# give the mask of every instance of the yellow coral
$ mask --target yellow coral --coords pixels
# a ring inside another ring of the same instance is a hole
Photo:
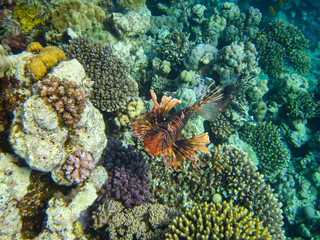
[[[29,52],[33,53],[34,54],[39,53],[43,48],[43,47],[40,43],[36,42],[33,42],[29,44],[26,51]]]
[[[223,201],[222,203],[208,204],[206,203],[194,206],[192,210],[174,219],[172,224],[169,226],[170,232],[166,234],[167,239],[210,239],[234,239],[271,239],[270,233],[268,232],[268,228],[264,227],[259,219],[253,216],[253,212],[249,212],[246,208],[234,205],[230,202]]]
[[[38,7],[32,6],[34,7],[26,6],[28,5],[17,4],[14,9],[13,12],[13,16],[19,23],[19,24],[24,31],[28,33],[29,32],[39,25],[44,25],[45,23],[46,18],[41,9]]]
[[[38,80],[44,77],[48,70],[57,64],[59,61],[66,60],[66,57],[63,51],[57,47],[53,46],[49,46],[44,48],[40,51],[38,55],[36,55],[32,58],[31,58],[27,64],[27,68],[33,77],[34,79]]]

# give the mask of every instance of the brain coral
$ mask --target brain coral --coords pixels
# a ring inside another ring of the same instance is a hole
[[[69,45],[64,45],[63,48],[68,58],[76,58],[84,67],[87,74],[94,82],[92,94],[90,99],[94,106],[103,111],[111,112],[116,111],[126,106],[126,105],[130,100],[138,95],[138,84],[130,77],[128,67],[122,62],[120,58],[115,55],[111,46],[107,44],[101,44],[84,37],[73,38]]]
[[[255,44],[257,49],[259,53],[259,64],[265,71],[269,76],[275,77],[283,71],[283,65],[284,59],[295,68],[299,72],[303,74],[309,70],[310,66],[310,59],[308,53],[303,50],[308,49],[308,40],[304,36],[300,30],[291,24],[281,20],[280,20],[269,24],[269,25],[260,32],[255,40]]]
[[[167,240],[186,239],[271,239],[271,237],[267,227],[263,226],[262,221],[255,217],[254,216],[253,212],[248,211],[245,207],[234,205],[230,202],[223,201],[222,203],[215,203],[207,204],[207,203],[196,205],[189,211],[174,219],[172,224],[169,227],[169,233],[166,234]]]

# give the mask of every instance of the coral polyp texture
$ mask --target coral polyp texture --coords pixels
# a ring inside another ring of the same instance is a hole
[[[116,111],[126,106],[128,102],[138,95],[138,84],[130,77],[128,67],[124,64],[120,58],[113,53],[112,45],[97,43],[88,38],[82,37],[71,39],[70,45],[64,45],[63,49],[68,58],[76,58],[84,67],[89,77],[94,81],[93,88],[90,99],[94,106],[103,111],[111,112]]]
[[[245,124],[239,133],[241,139],[245,141],[251,145],[256,153],[259,160],[259,167],[260,171],[268,176],[276,174],[280,171],[286,167],[290,159],[290,152],[289,150],[282,140],[280,128],[279,130],[276,125],[271,123],[263,122],[264,123],[259,123],[255,126],[250,124]]]
[[[259,53],[259,63],[265,72],[271,77],[275,77],[283,71],[284,65],[284,61],[290,64],[294,69],[303,74],[307,73],[310,67],[310,59],[309,54],[305,51],[308,47],[308,42],[309,42],[298,28],[287,22],[282,20],[279,20],[272,23],[268,23],[270,24],[260,32],[255,40],[255,44],[257,49]]]
[[[72,183],[79,183],[89,178],[91,170],[95,169],[95,162],[91,153],[81,150],[74,152],[69,155],[68,156],[62,168],[65,174],[65,178],[69,180]]]
[[[273,193],[273,189],[267,184],[265,182],[262,175],[257,171],[257,167],[248,159],[246,153],[232,145],[225,145],[227,144],[217,146],[212,153],[210,168],[211,171],[201,177],[200,181],[203,181],[203,189],[199,189],[197,190],[204,193],[199,196],[208,195],[208,190],[211,194],[209,196],[214,196],[215,191],[221,194],[223,200],[232,200],[233,205],[244,207],[253,213],[253,217],[257,217],[265,229],[266,227],[272,239],[285,239],[284,232],[281,228],[283,224],[282,218],[283,219],[281,207],[282,205],[278,200],[277,194]],[[211,190],[209,189],[207,185],[211,186]]]
[[[27,69],[31,75],[35,80],[38,80],[44,77],[48,70],[57,65],[59,61],[66,60],[66,59],[65,55],[63,51],[57,47],[53,46],[49,46],[40,50],[38,54],[31,58],[27,64]],[[33,50],[34,45],[28,49]],[[38,49],[40,49],[40,46],[37,46]]]
[[[189,211],[174,219],[172,224],[169,227],[169,231],[166,235],[166,240],[187,239],[266,239],[272,239],[267,227],[263,226],[263,222],[254,216],[253,212],[248,211],[245,207],[234,205],[230,202],[223,201],[222,203],[209,203],[211,204],[204,203],[196,205]]]
[[[37,83],[37,89],[40,96],[45,98],[48,103],[52,105],[57,112],[61,117],[63,123],[67,126],[72,128],[76,128],[78,123],[81,119],[81,115],[85,107],[85,99],[87,95],[85,91],[73,81],[65,79],[60,80],[58,77],[52,76],[50,78],[46,78],[42,80]]]
[[[123,146],[121,141],[116,140],[112,137],[108,137],[108,144],[103,153],[99,162],[103,166],[105,167],[108,173],[108,180],[100,191],[101,199],[114,199],[123,203],[125,207],[130,208],[128,207],[138,206],[152,201],[150,189],[150,179],[148,175],[148,166],[142,163],[138,153],[134,151],[133,147],[130,144],[127,148]]]
[[[131,209],[125,208],[120,202],[112,200],[107,200],[92,212],[92,217],[94,221],[93,228],[104,233],[99,238],[104,239],[164,239],[164,231],[163,229],[169,225],[174,217],[178,214],[173,208],[170,208],[165,205],[156,203],[149,203],[140,206],[136,206]]]

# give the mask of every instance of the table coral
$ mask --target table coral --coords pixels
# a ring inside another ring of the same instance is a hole
[[[169,230],[166,234],[166,240],[185,239],[257,239],[272,239],[268,229],[262,224],[263,222],[254,216],[253,212],[248,211],[245,207],[235,205],[230,202],[223,201],[222,203],[212,203],[210,204],[204,203],[196,205],[189,211],[174,219],[172,224],[169,226]]]
[[[107,44],[102,44],[94,42],[88,38],[82,37],[74,38],[69,44],[62,47],[68,58],[75,58],[82,64],[90,78],[94,81],[93,90],[90,99],[94,105],[96,107],[103,111],[111,112],[116,111],[122,108],[133,98],[138,95],[138,84],[130,77],[128,67],[122,62],[120,58],[115,55],[111,46]]]

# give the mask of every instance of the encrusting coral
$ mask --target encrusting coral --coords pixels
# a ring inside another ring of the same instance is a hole
[[[59,61],[66,60],[65,54],[64,54],[62,50],[57,47],[53,46],[48,46],[40,50],[38,54],[31,58],[27,64],[27,69],[33,77],[35,80],[39,80],[44,77],[48,70],[57,65]],[[31,51],[37,50],[42,48],[37,44],[33,44],[29,49]]]
[[[77,38],[73,38],[69,45],[65,45],[61,48],[65,51],[67,58],[75,58],[82,64],[90,78],[94,81],[93,90],[91,94],[90,99],[94,106],[103,111],[111,112],[116,111],[126,106],[128,102],[138,95],[138,84],[130,77],[128,67],[124,64],[120,58],[113,53],[112,45],[97,43],[85,37],[79,37]]]
[[[223,201],[222,203],[213,203],[207,204],[207,202],[195,205],[191,210],[177,217],[173,220],[173,224],[169,225],[169,230],[166,234],[166,239],[170,240],[199,239],[272,239],[267,227],[263,226],[263,221],[259,220],[253,213],[249,211],[244,207],[235,205],[230,202]]]
[[[37,90],[40,96],[45,98],[54,108],[61,116],[64,124],[72,128],[76,128],[78,123],[81,119],[81,115],[85,107],[85,101],[84,101],[87,96],[86,92],[74,82],[66,79],[60,80],[58,77],[52,76],[49,78],[43,79],[37,83]]]

